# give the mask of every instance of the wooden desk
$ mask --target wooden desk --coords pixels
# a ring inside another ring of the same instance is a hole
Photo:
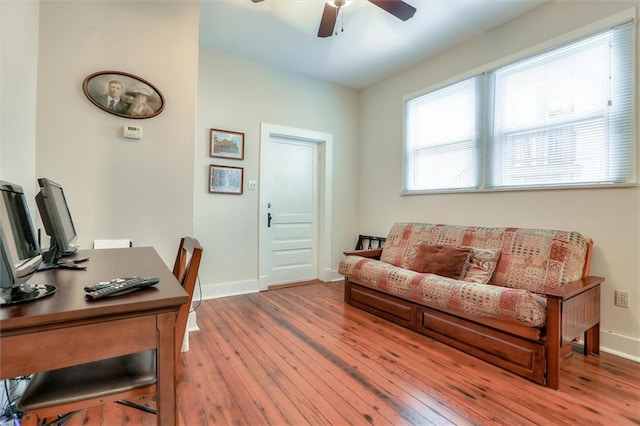
[[[0,309],[0,378],[7,378],[79,364],[157,348],[157,398],[158,410],[157,421],[159,425],[177,425],[177,417],[174,336],[176,315],[180,305],[188,302],[188,296],[152,247],[134,248],[78,251],[77,257],[90,256],[86,271],[59,269],[36,273],[28,282],[40,284],[53,284],[57,286],[57,293],[41,299]],[[118,277],[135,275],[160,278],[160,282],[152,288],[117,297],[90,302],[85,299],[84,285]]]

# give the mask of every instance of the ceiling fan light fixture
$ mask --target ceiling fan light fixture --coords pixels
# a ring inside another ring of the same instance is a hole
[[[354,0],[325,0],[326,4],[327,4],[335,8],[341,8],[349,6],[353,1]]]

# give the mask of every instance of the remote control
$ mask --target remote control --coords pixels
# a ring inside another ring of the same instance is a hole
[[[136,276],[137,277],[121,277],[112,279],[108,281],[105,281],[85,286],[84,289],[86,292],[90,292],[104,288],[116,284],[124,282],[126,280],[128,280],[136,278],[136,279],[141,278]]]
[[[158,278],[127,277],[122,279],[122,281],[114,283],[108,286],[92,291],[86,293],[86,298],[91,301],[97,300],[105,297],[118,296],[155,285],[159,282]]]

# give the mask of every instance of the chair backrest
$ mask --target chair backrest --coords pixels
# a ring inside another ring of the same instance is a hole
[[[183,287],[189,296],[189,302],[180,307],[177,315],[175,332],[176,344],[176,360],[178,360],[184,337],[195,286],[197,279],[203,249],[197,239],[189,237],[182,237],[173,269],[173,274]]]
[[[368,250],[372,249],[383,248],[386,237],[380,237],[364,235],[360,234],[356,245],[355,250]]]

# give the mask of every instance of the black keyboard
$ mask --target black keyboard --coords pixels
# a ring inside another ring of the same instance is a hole
[[[96,300],[107,297],[118,296],[155,285],[159,282],[159,278],[144,278],[135,276],[133,277],[127,277],[115,278],[109,281],[101,282],[86,286],[84,289],[87,292],[85,297],[89,300]]]

